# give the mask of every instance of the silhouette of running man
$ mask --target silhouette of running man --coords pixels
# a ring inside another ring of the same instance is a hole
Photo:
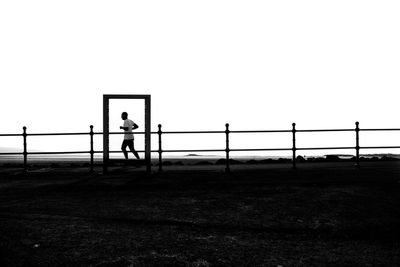
[[[132,121],[133,120],[128,119],[128,113],[124,111],[121,115],[122,120],[124,120],[124,125],[119,128],[125,131],[124,138],[121,148],[123,152],[125,159],[128,159],[128,153],[125,147],[129,147],[130,150],[134,155],[137,159],[140,159],[138,153],[135,151],[134,146],[134,137],[132,131],[140,127]]]

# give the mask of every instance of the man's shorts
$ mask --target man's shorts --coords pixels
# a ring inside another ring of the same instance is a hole
[[[127,148],[125,147],[129,147],[130,150],[134,150],[134,139],[127,139],[123,140],[123,142],[121,148],[123,150]]]

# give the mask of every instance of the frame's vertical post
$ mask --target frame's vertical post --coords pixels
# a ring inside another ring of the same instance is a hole
[[[161,131],[162,125],[160,124],[158,124],[158,141],[159,149],[158,147],[159,161],[159,172],[162,172],[162,129]]]
[[[109,98],[107,95],[103,95],[103,173],[107,173],[108,169],[109,153]]]
[[[356,139],[356,145],[355,150],[356,148],[356,162],[355,166],[358,168],[360,167],[360,163],[359,152],[360,148],[359,143],[359,133],[360,129],[359,126],[359,122],[357,121],[355,122],[356,128],[355,127]]]
[[[24,160],[23,164],[24,172],[27,172],[27,153],[28,155],[27,148],[27,133],[26,131],[27,127],[25,125],[23,128],[23,162]]]
[[[93,129],[93,125],[90,125],[90,173],[93,173],[94,171],[94,147],[93,143],[94,145],[93,138],[94,134]]]
[[[292,123],[292,135],[293,139],[292,154],[292,159],[293,169],[296,169],[296,127],[295,129],[296,123]]]
[[[151,97],[152,96],[149,95],[145,96],[145,155],[146,169],[146,173],[149,174],[151,173]]]
[[[226,150],[225,148],[226,154],[226,170],[225,168],[226,173],[229,173],[230,171],[230,161],[229,154],[230,150],[229,145],[229,134],[230,132],[229,127],[229,123],[227,123],[225,124],[226,128],[225,132],[226,136]]]

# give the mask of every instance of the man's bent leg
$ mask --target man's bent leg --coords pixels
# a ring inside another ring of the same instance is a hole
[[[130,141],[128,145],[130,150],[134,155],[137,159],[141,159],[140,158],[138,154],[134,148],[134,140],[132,139],[133,140],[128,140]]]
[[[127,141],[130,141],[128,140],[124,140],[122,144],[121,149],[124,155],[125,159],[128,159],[128,154],[126,148],[129,144],[128,143]]]

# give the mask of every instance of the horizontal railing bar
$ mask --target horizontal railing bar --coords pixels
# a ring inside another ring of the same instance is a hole
[[[118,151],[109,151],[109,153],[122,153],[122,151],[120,150]],[[146,152],[144,150],[134,150],[139,153]],[[101,153],[103,153],[103,151],[98,152]],[[127,150],[128,152],[129,154],[129,150]]]
[[[179,152],[223,152],[226,150],[222,149],[195,149],[193,150],[162,150],[162,153]],[[109,153],[122,153],[122,151],[109,151]],[[157,153],[160,151],[156,150],[152,150],[149,152],[153,153]],[[136,152],[141,153],[146,152],[143,150],[136,150]],[[101,152],[95,152],[98,153],[103,153]]]
[[[234,130],[230,131],[230,133],[289,133],[293,131],[291,130]]]
[[[369,146],[362,146],[364,147],[360,147],[360,149],[385,149],[396,148],[400,148],[400,146],[373,146],[367,147]]]
[[[31,155],[43,155],[50,154],[48,155],[53,154],[90,154],[90,151],[65,151],[49,152],[45,151],[47,152],[29,152],[26,154]]]
[[[33,155],[57,154],[90,154],[90,151],[52,151],[50,152],[29,152],[26,154]],[[165,152],[169,153],[178,152],[225,152],[225,149],[184,149],[180,150],[162,150],[163,154]],[[251,149],[230,149],[231,152],[248,151],[289,151],[293,148],[259,148],[261,149],[255,148]],[[311,148],[296,148],[296,150],[325,150],[346,149],[355,149],[355,147],[313,147]],[[359,149],[387,149],[400,148],[400,146],[364,146]],[[23,152],[1,152],[0,155],[23,155]],[[109,153],[123,153],[120,151],[109,151]],[[157,150],[152,150],[149,152],[154,153],[160,152]],[[93,153],[103,153],[103,151],[93,151]],[[140,153],[146,152],[143,150],[135,150]]]
[[[70,135],[88,135],[91,133],[87,132],[78,132],[74,133],[27,133],[27,136],[53,136]]]
[[[122,153],[121,149],[120,151],[110,151],[107,153]],[[103,153],[103,151],[93,151],[94,155],[95,154]],[[150,150],[151,153],[157,153],[161,151],[155,150]],[[141,150],[136,150],[136,152],[141,153],[145,152],[147,151]]]
[[[200,151],[207,152],[222,152],[226,150],[162,150],[163,154],[165,152],[202,152]],[[109,151],[109,153],[122,153],[122,151]],[[152,150],[149,152],[154,153],[159,153],[159,150]],[[144,153],[146,151],[142,150],[136,150],[136,152],[140,153]],[[95,151],[95,153],[103,153],[103,151]],[[128,152],[129,154],[129,151]]]
[[[291,148],[263,148],[259,149],[253,148],[255,149],[231,149],[229,150],[235,152],[240,151],[289,151],[293,149]]]
[[[118,151],[109,151],[109,153],[122,153],[122,151],[120,150]],[[146,151],[142,150],[134,150],[139,153],[143,153]],[[160,151],[156,150],[150,150],[151,153],[157,153]],[[94,155],[95,154],[103,153],[103,151],[94,151]],[[129,153],[129,150],[126,151]]]
[[[178,152],[223,152],[226,150],[224,149],[195,149],[193,150],[162,150],[163,154],[165,152],[169,153]]]
[[[117,134],[115,135],[120,134],[126,134],[123,132],[111,132],[108,134]],[[101,132],[93,132],[94,135],[102,135],[105,133]],[[131,132],[134,134],[145,134],[145,132]],[[150,132],[150,134],[158,134],[158,132]]]
[[[109,153],[122,153],[122,151],[109,151]],[[153,153],[157,153],[160,151],[156,150],[152,150],[149,152]],[[146,152],[143,150],[136,150],[136,152],[141,153]],[[95,153],[103,153],[103,151],[95,151]]]
[[[233,130],[229,133],[287,133],[292,132],[292,130]],[[27,133],[26,136],[43,136],[72,135],[89,135],[91,132],[71,132],[69,133]],[[163,131],[162,134],[190,134],[213,133],[218,134],[225,133],[225,131]],[[303,130],[296,130],[296,132],[329,132],[350,131],[355,131],[355,129],[305,129]],[[400,131],[400,128],[378,128],[374,129],[372,128],[364,129],[360,128],[359,131]],[[0,134],[0,137],[4,137],[23,136],[23,134]],[[126,133],[122,132],[109,132],[109,134],[118,135],[122,135]],[[94,135],[103,135],[105,132],[93,132]],[[133,132],[133,134],[145,134],[145,132]],[[154,131],[150,134],[157,134],[159,133]]]
[[[386,128],[374,129],[370,128],[368,129],[360,129],[360,131],[400,131],[400,128]]]
[[[124,132],[109,132],[110,135],[123,135],[127,133]],[[145,134],[145,132],[132,132],[132,134]]]
[[[344,132],[348,131],[346,132],[353,131],[354,133],[355,129],[313,129],[297,130],[296,128],[296,132]]]
[[[214,134],[218,134],[225,133],[225,131],[166,131],[164,132],[163,130],[162,134],[200,134],[205,133]]]
[[[225,131],[166,131],[164,132],[163,130],[162,134],[196,134],[213,133],[225,133]],[[122,132],[110,132],[109,134],[118,135],[122,135],[126,133]],[[145,134],[145,132],[131,132],[134,134]],[[158,132],[151,132],[151,134],[158,134]],[[100,134],[104,134],[102,133],[97,133]]]
[[[313,147],[311,148],[296,148],[296,150],[327,150],[344,149],[355,149],[355,147]]]

